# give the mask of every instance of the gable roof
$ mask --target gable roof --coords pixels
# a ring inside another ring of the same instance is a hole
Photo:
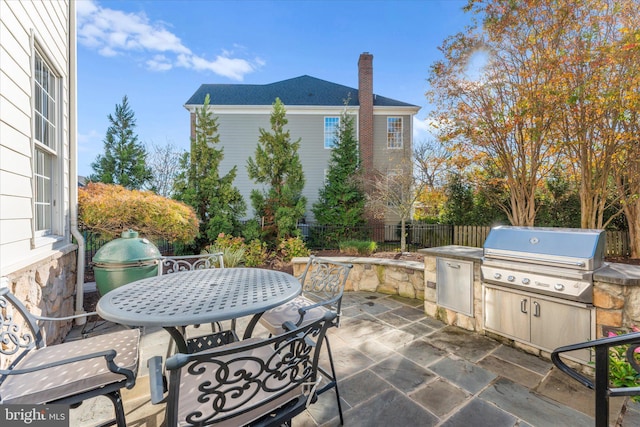
[[[189,98],[185,105],[203,105],[206,94],[210,94],[210,105],[272,105],[278,96],[285,105],[314,106],[343,106],[346,99],[350,98],[350,105],[356,106],[359,104],[358,97],[358,89],[333,83],[306,75],[265,85],[243,84],[202,84],[198,90]],[[411,104],[380,96],[374,94],[374,106],[393,107],[418,107]]]

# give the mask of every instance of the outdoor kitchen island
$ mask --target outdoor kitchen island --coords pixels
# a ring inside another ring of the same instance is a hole
[[[501,333],[494,328],[486,325],[486,295],[487,287],[492,292],[505,290],[504,294],[518,298],[518,312],[523,297],[534,297],[533,293],[510,288],[501,289],[499,285],[483,283],[482,265],[485,261],[483,248],[451,245],[418,250],[424,257],[424,267],[425,288],[424,303],[425,313],[446,323],[487,335],[531,353],[549,358],[549,352],[527,339],[514,338],[512,331]],[[614,263],[606,264],[592,272],[592,295],[587,302],[567,300],[564,305],[562,299],[542,295],[539,297],[570,308],[567,315],[582,323],[579,327],[587,330],[587,339],[603,338],[610,330],[627,332],[633,326],[640,326],[640,266]],[[538,309],[529,301],[530,306],[522,307],[526,312]],[[453,287],[455,292],[444,292],[437,287]],[[459,301],[455,301],[451,294],[460,296]],[[566,326],[556,323],[555,328],[560,329]],[[575,342],[583,341],[582,337],[576,337]]]

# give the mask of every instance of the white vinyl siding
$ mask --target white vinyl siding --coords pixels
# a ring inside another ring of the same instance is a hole
[[[22,1],[0,0],[0,77],[2,81],[0,95],[0,276],[5,275],[58,253],[70,243],[69,228],[69,176],[71,161],[69,157],[70,128],[69,89],[70,20],[73,8],[69,0],[51,1]]]
[[[403,147],[403,122],[402,117],[387,117],[387,148],[395,149]]]
[[[340,117],[324,117],[324,149],[331,149],[335,146],[338,136],[339,129],[340,125]]]

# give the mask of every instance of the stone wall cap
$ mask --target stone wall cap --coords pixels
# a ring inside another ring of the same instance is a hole
[[[602,282],[626,286],[640,286],[640,266],[620,263],[608,263],[606,266],[594,272],[593,277],[594,281]]]

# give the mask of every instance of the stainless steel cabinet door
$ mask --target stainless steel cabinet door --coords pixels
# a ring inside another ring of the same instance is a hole
[[[485,287],[484,294],[484,320],[486,329],[492,330],[513,338],[525,341],[530,341],[530,298],[523,295],[488,287]]]
[[[469,316],[473,317],[473,262],[442,258],[436,258],[437,304]]]
[[[591,340],[591,310],[584,308],[538,298],[532,298],[531,317],[531,342],[548,351],[552,351],[557,347]],[[578,352],[568,353],[569,355],[585,361],[590,361],[589,349]]]

